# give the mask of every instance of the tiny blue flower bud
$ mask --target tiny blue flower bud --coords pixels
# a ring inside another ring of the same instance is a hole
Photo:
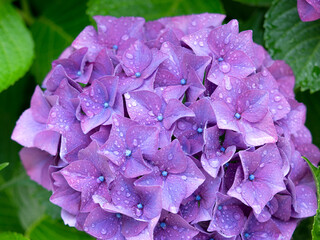
[[[162,229],[166,228],[166,223],[162,222],[161,221],[160,226]]]
[[[252,174],[249,175],[249,180],[252,181],[255,179],[255,176]]]
[[[109,107],[109,103],[107,102],[104,103],[104,108],[108,108]]]
[[[162,171],[161,175],[162,173],[162,176],[166,177],[168,174],[168,172],[166,171]]]
[[[202,133],[203,131],[203,129],[199,127],[197,130],[198,133]]]
[[[200,195],[196,195],[196,198],[195,196],[196,201],[200,201],[201,200],[201,196]]]
[[[239,113],[235,113],[234,117],[239,120],[241,118],[241,114]]]
[[[104,176],[99,176],[97,180],[97,182],[103,182],[105,180]]]
[[[130,157],[132,153],[131,149],[130,151],[128,148],[125,152],[126,157]]]
[[[140,72],[136,72],[135,75],[138,79],[141,75],[141,73]]]
[[[186,78],[185,80],[184,78],[180,80],[181,85],[185,85],[187,81],[186,82]]]

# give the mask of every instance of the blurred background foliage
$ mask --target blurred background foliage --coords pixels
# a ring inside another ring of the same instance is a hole
[[[21,240],[30,239],[35,240],[50,239],[93,239],[85,234],[65,226],[60,218],[60,209],[49,202],[50,193],[29,179],[24,170],[19,159],[18,153],[21,147],[10,139],[15,123],[23,111],[29,107],[30,99],[36,84],[40,84],[51,67],[51,63],[68,46],[84,27],[94,23],[91,17],[95,15],[132,16],[142,16],[149,20],[153,20],[161,17],[206,12],[226,13],[227,17],[226,21],[235,18],[239,20],[241,30],[252,29],[255,42],[265,46],[275,59],[284,59],[292,66],[297,78],[296,91],[297,99],[308,107],[306,124],[313,134],[314,143],[320,147],[320,90],[320,58],[320,21],[309,23],[302,23],[298,18],[296,7],[296,0],[232,0],[90,0],[54,0],[50,1],[38,0],[0,0],[0,126],[2,126],[0,140],[0,239],[6,240],[13,239]],[[311,239],[311,233],[313,217],[303,221],[296,230],[293,239]],[[8,162],[9,166],[2,164]]]

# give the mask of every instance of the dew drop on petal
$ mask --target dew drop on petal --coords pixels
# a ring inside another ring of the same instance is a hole
[[[219,66],[219,68],[221,72],[226,73],[230,72],[231,67],[229,63],[225,62],[221,62]]]

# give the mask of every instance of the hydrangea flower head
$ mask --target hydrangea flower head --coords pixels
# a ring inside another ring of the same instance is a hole
[[[320,162],[320,150],[313,144],[311,135],[305,124],[306,107],[296,101],[293,90],[294,76],[290,67],[282,61],[273,61],[263,47],[253,43],[251,31],[239,32],[238,22],[234,19],[223,25],[224,14],[205,14],[164,18],[150,22],[138,17],[125,17],[95,16],[98,30],[91,26],[86,27],[63,54],[52,65],[52,69],[43,82],[43,89],[36,87],[30,106],[19,118],[11,138],[25,147],[20,152],[21,160],[31,178],[52,192],[51,202],[61,207],[61,216],[65,223],[98,239],[148,240],[167,239],[223,240],[256,239],[290,239],[299,221],[315,214],[317,207],[315,184],[308,166],[301,156],[307,156],[315,166]],[[316,4],[310,0],[306,2],[316,10]]]

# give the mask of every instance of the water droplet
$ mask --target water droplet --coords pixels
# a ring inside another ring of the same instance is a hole
[[[229,44],[231,36],[231,34],[230,34],[225,38],[224,42],[226,45]]]
[[[181,130],[185,130],[186,128],[186,124],[182,122],[178,122],[178,128]]]
[[[274,99],[274,101],[279,102],[281,99],[281,97],[279,96],[275,96]]]
[[[212,168],[217,168],[220,164],[218,160],[214,160],[210,161],[210,166],[214,167]]]
[[[121,39],[125,41],[129,39],[129,37],[126,33],[125,35],[123,35]]]
[[[137,139],[133,139],[133,145],[136,146],[138,145],[138,143]]]
[[[261,73],[262,75],[262,76],[266,77],[268,74],[267,70],[265,69],[263,69]]]
[[[125,99],[130,99],[130,97],[131,97],[129,93],[125,93],[124,95]]]
[[[219,66],[220,71],[222,71],[224,73],[228,73],[230,71],[231,67],[229,63],[225,62],[221,62]]]
[[[126,53],[126,57],[129,59],[133,59],[133,55],[129,53]]]

